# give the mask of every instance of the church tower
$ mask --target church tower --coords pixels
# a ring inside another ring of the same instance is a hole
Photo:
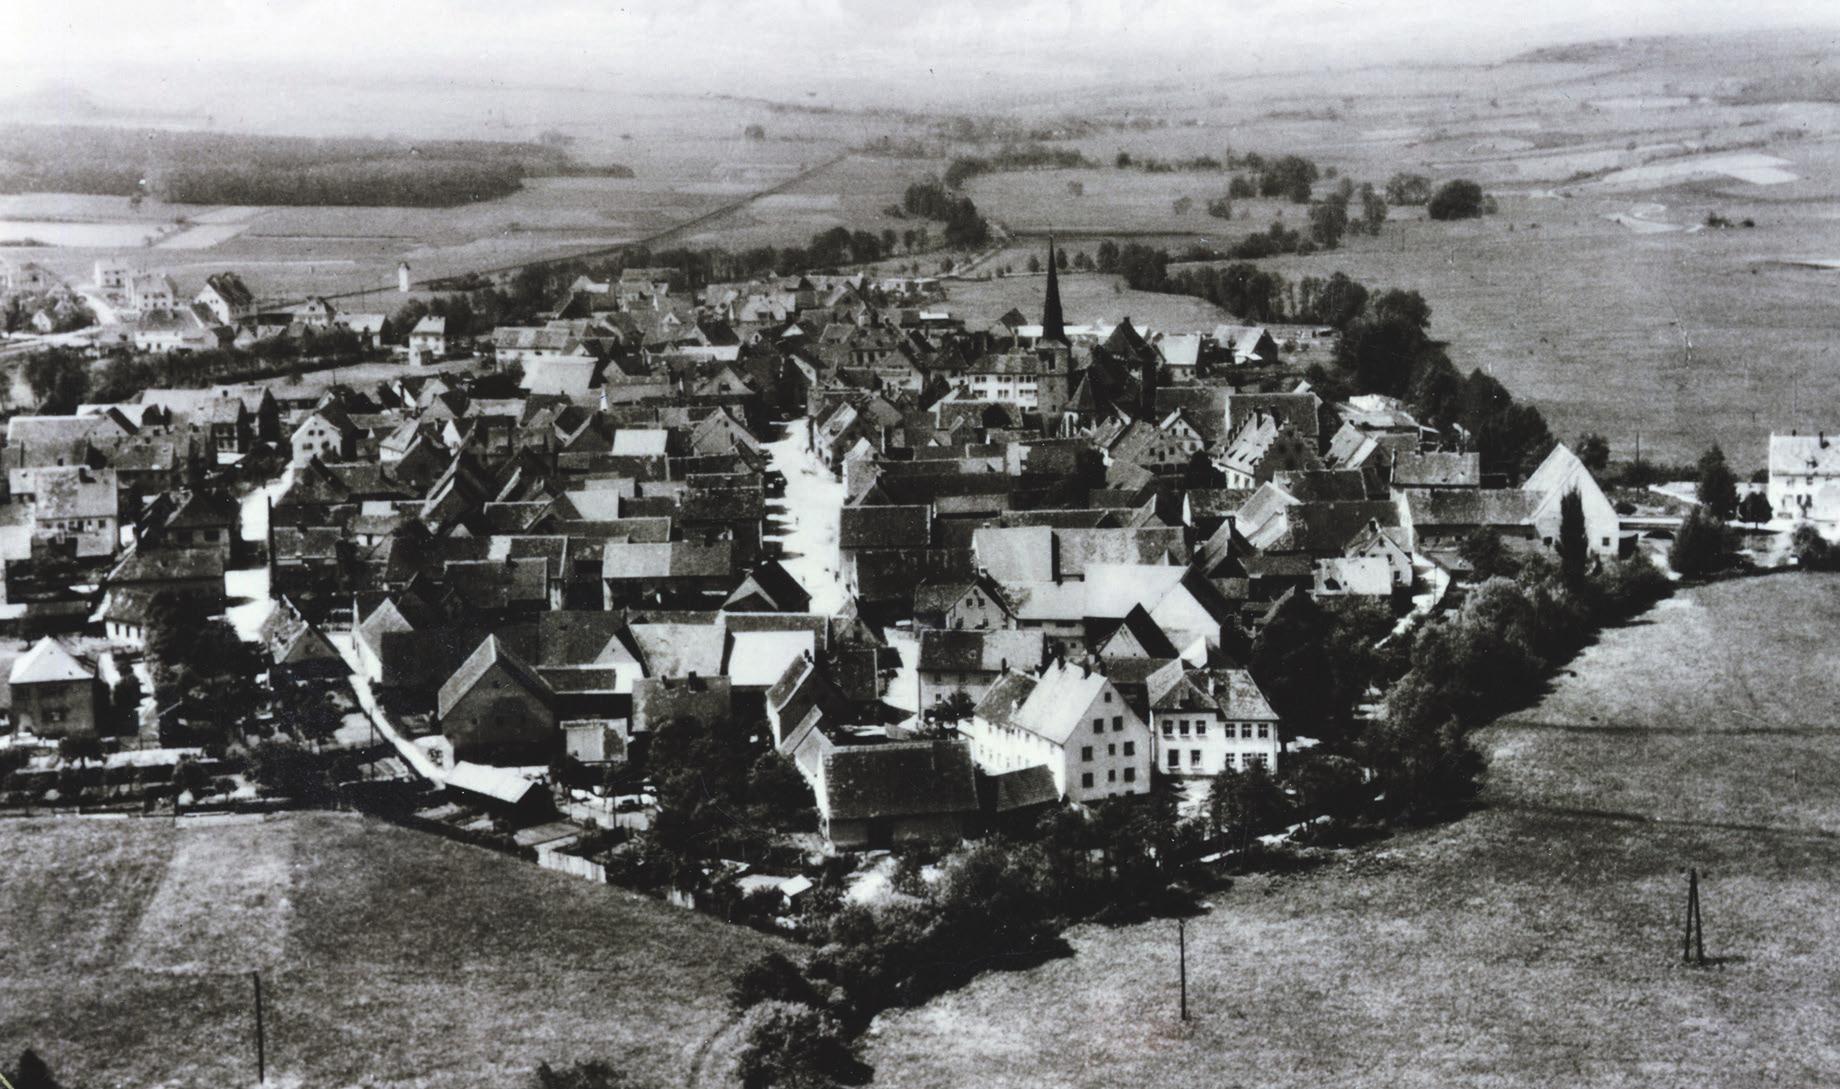
[[[1054,415],[1063,412],[1070,400],[1072,380],[1072,358],[1071,347],[1067,340],[1058,284],[1055,247],[1051,235],[1041,335],[1035,345],[1038,407],[1045,414]]]
[[[1065,343],[1066,339],[1062,306],[1059,292],[1055,245],[1051,235],[1048,255],[1046,289],[1042,322],[1042,339]]]

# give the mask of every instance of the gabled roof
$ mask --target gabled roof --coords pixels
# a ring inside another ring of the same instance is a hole
[[[726,633],[722,627],[710,624],[634,623],[628,629],[648,676],[713,676],[721,674],[725,655]]]
[[[487,674],[494,666],[500,667],[522,686],[546,702],[554,698],[554,690],[529,664],[505,646],[496,634],[486,638],[439,689],[437,712],[443,719]]]
[[[958,741],[920,741],[900,743],[838,747],[823,756],[824,807],[832,821],[972,812],[978,808],[975,768],[967,745]]]
[[[1035,734],[1055,744],[1065,744],[1077,728],[1084,724],[1084,714],[1110,682],[1102,674],[1058,661],[1037,677],[1012,673],[1001,677],[978,705],[977,716],[990,723],[1011,726]]]
[[[81,662],[57,640],[50,636],[45,636],[26,653],[13,663],[9,678],[9,685],[70,682],[96,679],[96,673]]]
[[[1114,657],[1166,659],[1179,657],[1179,652],[1167,635],[1146,610],[1142,603],[1132,606],[1117,630],[1106,640],[1101,650],[1102,656],[1109,659]]]

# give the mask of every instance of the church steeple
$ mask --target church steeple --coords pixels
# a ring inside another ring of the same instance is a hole
[[[1042,339],[1062,342],[1066,340],[1062,307],[1058,286],[1056,262],[1056,251],[1051,235],[1048,257],[1046,289],[1042,322]]]

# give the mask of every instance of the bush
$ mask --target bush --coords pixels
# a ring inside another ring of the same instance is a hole
[[[856,1059],[840,1022],[829,1014],[798,1003],[771,1001],[758,1004],[749,1010],[744,1021],[745,1044],[736,1070],[745,1089],[764,1089],[775,1086],[809,1089],[836,1084],[858,1084],[866,1080],[864,1066]]]
[[[821,1002],[821,997],[799,968],[779,952],[767,952],[744,967],[731,984],[728,994],[729,1005],[737,1011],[744,1011],[762,1002],[776,1002],[818,1006]]]
[[[1669,553],[1669,565],[1682,576],[1703,576],[1729,567],[1731,549],[1729,533],[1724,523],[1703,507],[1696,507],[1684,520]]]
[[[648,1080],[642,1080],[599,1061],[585,1061],[560,1070],[553,1069],[546,1063],[539,1065],[533,1076],[534,1089],[651,1089],[656,1084]]]

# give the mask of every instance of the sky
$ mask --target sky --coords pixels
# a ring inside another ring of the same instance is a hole
[[[311,112],[314,89],[390,80],[422,88],[480,84],[781,95],[803,86],[859,91],[869,98],[936,104],[1012,85],[1078,85],[1081,81],[1257,73],[1407,60],[1496,60],[1537,45],[1598,38],[1728,29],[1743,28],[1822,27],[1840,34],[1840,6],[1825,0],[1559,0],[1514,5],[1488,0],[629,0],[157,0],[86,0],[77,4],[29,3],[12,12],[0,44],[0,99],[53,87],[76,88],[110,106],[157,110],[235,109],[257,102],[270,113]]]

